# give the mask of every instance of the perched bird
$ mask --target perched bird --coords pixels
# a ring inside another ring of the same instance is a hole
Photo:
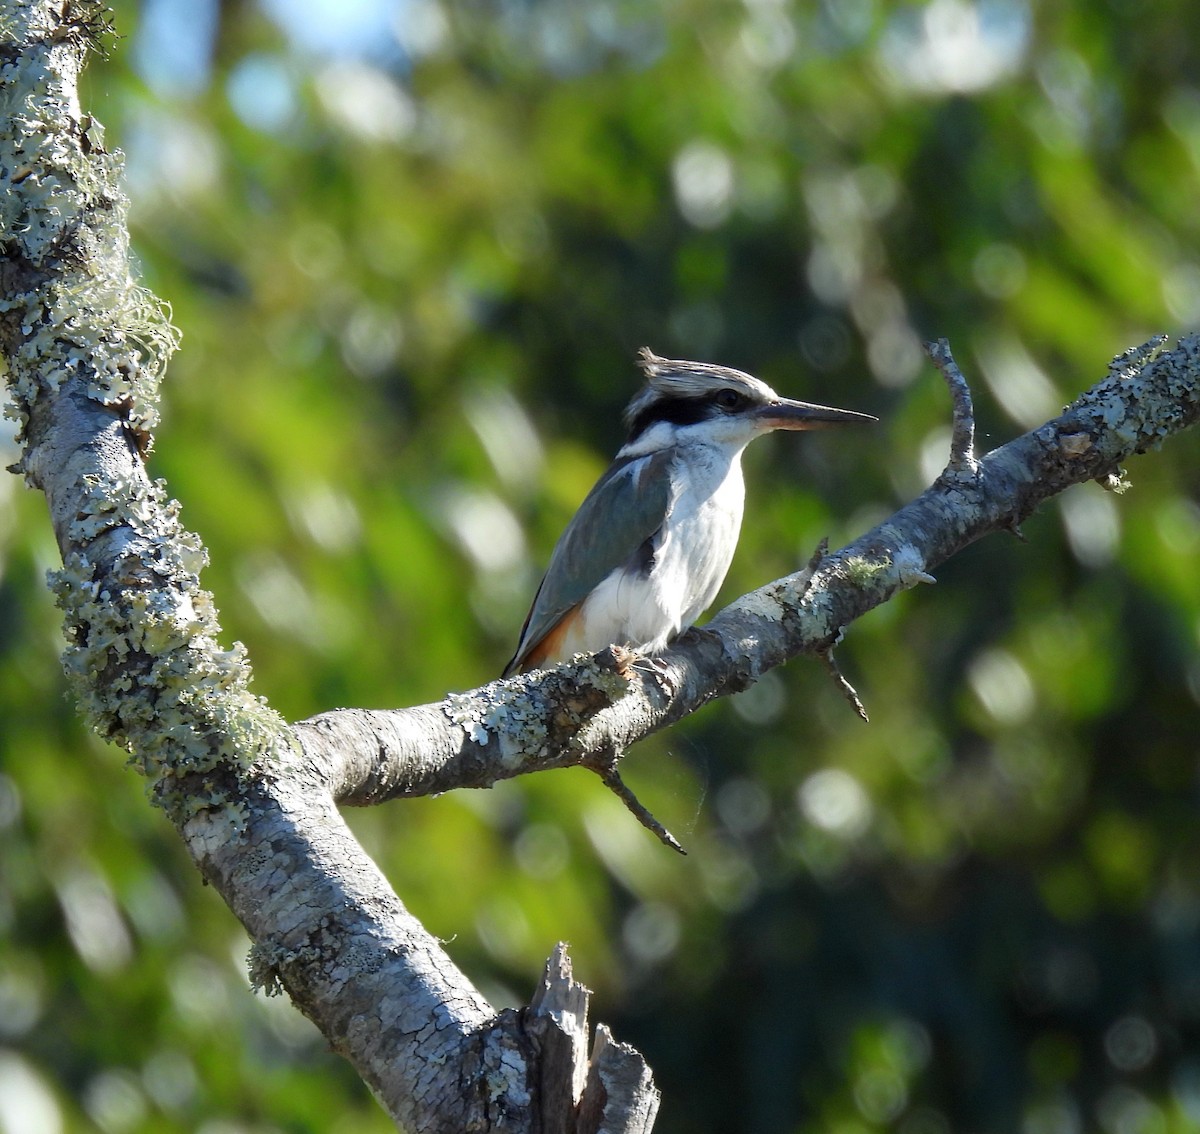
[[[745,500],[740,454],[753,439],[776,429],[803,430],[877,420],[869,415],[782,398],[765,383],[743,372],[711,364],[660,358],[644,347],[639,360],[647,382],[625,410],[628,438],[559,538],[522,630],[518,646],[503,675],[534,669],[617,644],[647,655],[660,651],[712,603],[727,573],[738,539]]]

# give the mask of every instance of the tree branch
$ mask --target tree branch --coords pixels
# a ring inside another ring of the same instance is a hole
[[[973,403],[969,386],[954,360],[947,339],[940,339],[926,344],[926,352],[942,374],[950,391],[953,403],[953,429],[949,462],[943,474],[943,478],[956,477],[971,483],[978,473],[978,464],[974,452],[974,439],[975,427]]]
[[[976,460],[970,453],[973,430],[969,392],[944,342],[935,348],[954,394],[955,434],[947,470],[919,497],[847,547],[736,600],[701,629],[690,630],[650,666],[629,666],[608,650],[585,662],[498,681],[433,705],[398,710],[328,712],[293,726],[296,736],[321,776],[342,802],[363,806],[399,796],[437,793],[461,787],[485,787],[503,779],[551,767],[591,765],[682,718],[715,697],[743,690],[768,670],[802,654],[826,656],[853,620],[915,584],[934,581],[930,571],[962,548],[992,532],[1015,529],[1039,504],[1073,485],[1093,480],[1114,486],[1122,462],[1194,423],[1200,413],[1200,337],[1193,335],[1166,351],[1160,339],[1120,355],[1105,378],[1052,420]]]
[[[365,1079],[392,1117],[412,1131],[593,1131],[606,1134],[648,1129],[658,1102],[644,1059],[623,1048],[624,1080],[639,1084],[632,1095],[613,1091],[606,1080],[614,1047],[601,1032],[590,1066],[582,1042],[556,1042],[555,1004],[572,994],[565,954],[559,954],[554,986],[528,1014],[496,1013],[406,909],[352,836],[284,721],[249,691],[250,671],[240,646],[222,650],[214,603],[198,583],[206,552],[143,466],[156,418],[156,386],[177,339],[160,305],[131,281],[118,158],[104,149],[101,131],[79,108],[75,85],[86,49],[103,23],[103,5],[55,0],[17,0],[0,17],[0,88],[9,116],[0,127],[1,208],[0,337],[23,452],[14,469],[45,494],[64,565],[54,578],[69,644],[63,659],[82,710],[97,731],[129,751],[197,863],[252,937],[251,978],[269,991],[284,989]],[[594,1125],[576,1125],[584,1106]]]

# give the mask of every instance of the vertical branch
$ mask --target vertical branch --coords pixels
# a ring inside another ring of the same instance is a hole
[[[87,48],[104,27],[104,6],[82,0],[9,0],[0,16],[0,93],[10,114],[0,126],[0,336],[23,452],[14,468],[45,493],[63,564],[54,581],[69,641],[64,660],[83,713],[96,730],[129,751],[202,870],[254,940],[251,979],[269,992],[285,990],[365,1079],[394,1120],[413,1130],[435,1132],[571,1130],[586,1068],[561,1058],[543,1066],[544,1047],[514,1013],[496,1013],[398,899],[338,815],[329,786],[302,756],[290,727],[249,689],[251,673],[241,647],[222,649],[215,605],[198,580],[207,555],[198,538],[184,529],[162,483],[151,483],[143,463],[157,418],[157,386],[178,339],[161,303],[135,284],[130,268],[119,160],[104,149],[102,129],[79,108],[76,84]],[[603,1131],[624,1131],[621,1102],[608,1100]],[[540,1122],[541,1099],[554,1099],[564,1120],[556,1128]],[[641,1062],[646,1087],[634,1100],[641,1125],[652,1086]]]
[[[925,344],[925,349],[947,383],[953,402],[953,420],[950,459],[944,474],[952,479],[975,480],[979,470],[979,464],[974,452],[974,440],[975,426],[972,397],[969,386],[953,358],[948,340],[942,338]]]

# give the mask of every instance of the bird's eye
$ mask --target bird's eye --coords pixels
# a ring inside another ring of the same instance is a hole
[[[744,396],[736,390],[730,388],[726,388],[717,392],[714,399],[716,405],[725,410],[733,410],[742,406],[744,402]]]

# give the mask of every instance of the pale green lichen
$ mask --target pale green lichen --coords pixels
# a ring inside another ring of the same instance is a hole
[[[120,155],[105,152],[101,128],[79,109],[75,85],[83,49],[105,22],[103,5],[77,1],[69,7],[33,0],[5,4],[0,35],[0,249],[8,263],[9,293],[0,298],[0,333],[13,403],[5,412],[25,427],[37,399],[52,397],[67,385],[115,413],[145,452],[157,418],[157,386],[179,339],[165,304],[135,283],[130,267]],[[98,731],[131,752],[131,759],[153,782],[155,799],[177,817],[219,813],[227,831],[236,834],[247,818],[228,777],[250,766],[288,757],[290,740],[283,721],[249,691],[250,673],[242,646],[221,648],[215,606],[198,579],[207,555],[199,539],[180,525],[177,504],[136,470],[126,478],[96,471],[82,477],[63,538],[64,564],[49,580],[65,616],[65,667],[82,711]]]
[[[1166,349],[1167,335],[1159,334],[1142,344],[1130,347],[1114,358],[1108,367],[1108,373],[1111,378],[1122,381],[1137,377],[1145,367],[1162,355]]]
[[[443,711],[449,720],[463,729],[467,736],[473,743],[483,746],[489,744],[490,734],[484,723],[487,707],[485,699],[477,693],[449,693],[443,702]]]
[[[286,968],[296,965],[306,966],[322,962],[323,954],[316,945],[308,945],[293,949],[259,941],[252,945],[247,956],[247,970],[251,989],[272,998],[285,992],[280,975]]]
[[[514,769],[524,760],[544,758],[550,754],[551,738],[544,705],[531,694],[531,683],[538,679],[533,675],[522,675],[465,693],[450,693],[442,703],[443,711],[450,721],[461,728],[473,743],[484,747],[496,740],[500,764]],[[630,692],[629,679],[608,665],[592,664],[589,655],[576,655],[574,667],[564,673],[564,686],[555,700],[557,722],[570,728],[581,727],[589,711],[583,706],[594,706],[597,691],[605,703],[613,703]]]
[[[135,764],[156,782],[161,800],[185,815],[191,805],[183,798],[172,800],[163,776],[245,765],[272,750],[284,722],[248,691],[250,672],[241,644],[222,650],[217,641],[219,629],[211,596],[200,585],[199,574],[207,556],[197,537],[181,527],[176,503],[167,499],[163,484],[142,485],[117,482],[106,487],[93,477],[72,526],[72,541],[81,546],[110,531],[122,539],[123,554],[103,581],[84,551],[69,553],[62,569],[51,574],[51,585],[65,614],[64,627],[68,642],[63,662],[81,709],[98,731],[131,752]]]
[[[496,738],[502,763],[511,764],[526,756],[542,756],[546,754],[548,734],[544,715],[536,710],[523,680],[495,683],[469,693],[448,695],[443,704],[446,717],[463,729],[470,741],[484,747]]]
[[[31,403],[43,393],[58,390],[66,380],[82,379],[90,397],[119,411],[135,432],[147,435],[157,422],[156,393],[163,371],[179,340],[165,305],[133,281],[129,264],[125,198],[120,189],[121,156],[104,152],[100,128],[79,109],[74,87],[79,56],[69,48],[72,32],[87,37],[103,9],[101,5],[78,5],[67,28],[48,26],[47,4],[17,3],[10,12],[0,38],[22,46],[20,55],[0,68],[0,228],[4,257],[42,278],[37,288],[0,297],[0,316],[12,330],[5,337],[12,405],[5,412],[24,426]]]
[[[846,578],[857,586],[864,587],[872,586],[881,578],[890,572],[892,566],[889,561],[878,558],[870,558],[854,555],[849,555],[842,559],[840,566]]]
[[[1188,406],[1194,404],[1196,396],[1194,368],[1181,364],[1188,354],[1195,351],[1197,342],[1194,336],[1183,336],[1176,350],[1165,352],[1165,335],[1127,351],[1110,363],[1108,379],[1067,406],[1073,428],[1080,415],[1088,417],[1095,424],[1089,427],[1100,455],[1113,460],[1121,460],[1134,453],[1158,449],[1165,439],[1185,425],[1189,419]],[[1079,455],[1066,448],[1066,456],[1073,457]],[[1068,441],[1076,434],[1068,433],[1063,440]]]
[[[841,565],[845,577],[857,586],[873,589],[882,586],[889,590],[905,590],[920,584],[931,584],[937,581],[926,571],[924,559],[918,549],[905,539],[899,530],[891,525],[884,525],[881,529],[881,535],[895,544],[888,556],[875,556],[869,557],[853,555],[843,558]]]

